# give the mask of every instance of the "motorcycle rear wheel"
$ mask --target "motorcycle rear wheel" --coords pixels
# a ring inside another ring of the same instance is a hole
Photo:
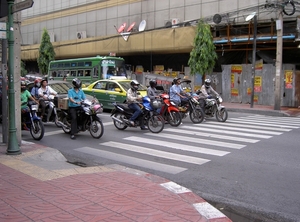
[[[113,120],[114,126],[119,130],[124,130],[129,126],[125,125],[127,124],[121,123],[115,120]],[[120,113],[117,113],[113,116],[116,118],[122,121],[123,122],[124,119],[126,119],[128,118],[124,115]]]
[[[168,123],[172,126],[175,126],[176,127],[180,125],[182,121],[182,118],[180,112],[171,111],[171,112],[167,114],[167,119]]]
[[[227,108],[222,108],[221,110],[217,110],[216,113],[216,119],[220,122],[224,122],[226,121],[228,117],[228,113],[226,109]]]
[[[90,123],[90,128],[89,130],[92,137],[97,139],[101,138],[104,132],[104,129],[103,124],[100,120],[96,119],[98,120],[92,120],[91,125]]]
[[[204,113],[201,108],[197,108],[193,110],[190,113],[190,120],[194,123],[196,124],[201,123],[204,119],[205,114]]]
[[[41,140],[43,138],[44,134],[45,131],[44,126],[42,122],[42,120],[38,119],[40,120],[33,120],[33,125],[31,125],[30,129],[30,133],[34,140]]]
[[[163,130],[165,122],[164,118],[160,115],[155,115],[151,116],[148,120],[147,125],[149,130],[153,133],[159,133]]]

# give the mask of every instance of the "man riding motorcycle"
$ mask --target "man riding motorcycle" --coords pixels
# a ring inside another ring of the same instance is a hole
[[[176,78],[173,80],[173,84],[171,88],[170,89],[170,100],[174,102],[175,104],[179,106],[187,102],[187,98],[184,95],[185,93],[180,84],[181,84],[181,78]]]
[[[205,99],[209,99],[213,97],[212,96],[211,94],[214,94],[216,96],[220,95],[215,91],[211,85],[211,80],[209,79],[205,79],[204,83],[201,88],[201,89],[197,91],[197,93],[199,96],[200,101],[199,99],[200,106],[204,112],[204,108],[206,104]]]
[[[49,85],[48,87],[48,81],[45,79],[44,78],[41,82],[41,86],[38,91],[40,104],[41,108],[41,117],[42,119],[45,113],[46,105],[45,100],[49,100],[50,99],[50,95],[52,95],[56,96],[57,94],[57,92],[53,90]]]
[[[129,121],[132,126],[134,126],[134,121],[138,118],[139,118],[142,112],[141,108],[140,108],[139,104],[142,100],[142,96],[137,94],[139,93],[137,91],[139,86],[139,82],[136,80],[132,80],[130,84],[131,86],[131,87],[127,92],[127,101],[128,107],[134,111],[134,112]],[[146,130],[148,129],[144,124],[144,122],[141,117],[140,120],[140,126],[142,130]]]

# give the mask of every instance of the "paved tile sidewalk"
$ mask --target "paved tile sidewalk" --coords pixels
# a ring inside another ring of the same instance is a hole
[[[113,222],[120,221],[124,222],[129,221],[216,221],[226,222],[231,220],[204,200],[187,189],[173,182],[157,176],[116,165],[93,167],[79,167],[65,162],[63,156],[59,154],[57,150],[30,143],[21,146],[22,155],[5,155],[6,148],[5,144],[0,144],[0,221],[48,221],[96,221]]]

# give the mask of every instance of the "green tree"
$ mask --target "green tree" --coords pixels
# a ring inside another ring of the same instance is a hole
[[[55,53],[54,48],[51,42],[50,41],[50,37],[47,30],[44,27],[40,46],[39,49],[39,55],[37,59],[38,66],[43,75],[46,74],[47,74],[48,70],[49,63],[55,59]]]
[[[28,72],[27,71],[25,67],[26,67],[26,66],[25,62],[21,60],[21,75],[22,77],[26,76]]]
[[[188,63],[191,69],[191,75],[198,74],[203,75],[207,73],[207,72],[211,72],[214,67],[215,63],[216,63],[217,55],[213,41],[213,37],[211,33],[210,26],[206,23],[204,21],[200,20],[198,23],[196,34],[194,40],[194,46],[191,52],[190,53],[190,57]]]

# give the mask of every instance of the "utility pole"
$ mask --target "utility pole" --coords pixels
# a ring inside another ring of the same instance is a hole
[[[275,82],[275,97],[274,110],[280,110],[281,102],[281,86],[282,66],[282,51],[283,45],[282,41],[283,29],[283,11],[282,7],[279,7],[278,12],[278,20],[276,20],[277,38],[277,44],[276,59],[276,63]],[[282,0],[279,2],[283,4]]]
[[[9,132],[8,139],[7,154],[10,155],[16,155],[21,154],[20,148],[18,143],[16,131],[17,131],[16,127],[15,114],[15,96],[14,81],[15,83],[14,76],[14,33],[13,18],[12,7],[14,4],[14,0],[7,0],[8,4],[8,47],[9,57],[8,78],[8,92],[9,110],[8,115],[9,113]]]

